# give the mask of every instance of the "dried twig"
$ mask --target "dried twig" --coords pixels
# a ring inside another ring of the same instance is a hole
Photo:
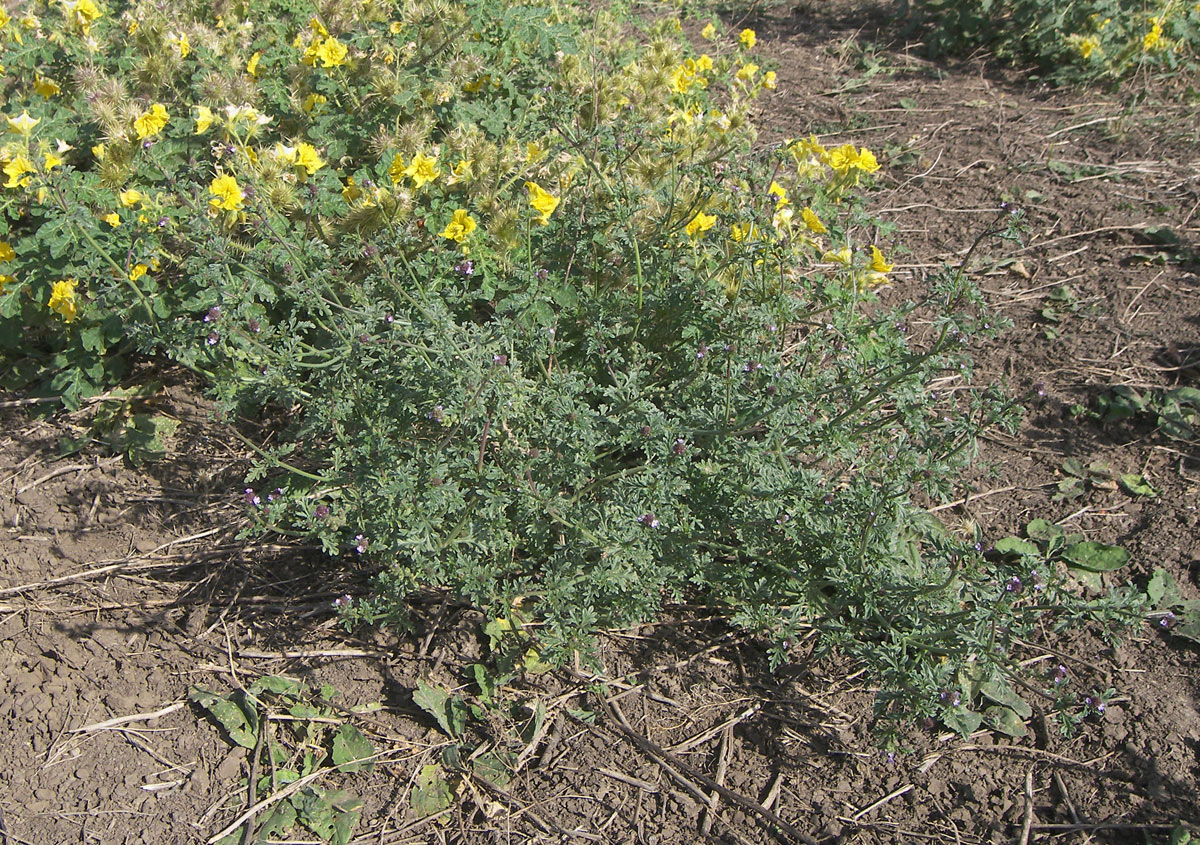
[[[142,713],[119,717],[77,728],[71,729],[72,733],[90,732],[114,728],[132,722],[153,720],[174,712],[184,707],[183,701],[178,701],[153,713]]]
[[[1024,790],[1025,802],[1022,830],[1018,841],[1020,845],[1029,845],[1029,841],[1034,818],[1033,791],[1033,770],[1031,767],[1027,772],[1025,780],[1025,786]]]

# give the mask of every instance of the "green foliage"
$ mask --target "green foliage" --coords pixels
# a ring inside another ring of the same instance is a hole
[[[1196,439],[1196,428],[1200,426],[1200,389],[1188,386],[1173,388],[1162,388],[1139,391],[1124,385],[1119,385],[1097,398],[1095,411],[1090,412],[1092,417],[1105,424],[1117,423],[1130,418],[1137,420],[1152,420],[1158,431],[1174,440],[1186,441]]]
[[[351,723],[339,719],[343,712],[328,705],[336,693],[326,685],[317,697],[310,693],[303,682],[281,676],[263,676],[246,689],[222,694],[193,685],[188,697],[220,726],[231,743],[249,749],[258,763],[254,794],[262,798],[279,793],[279,798],[259,818],[252,841],[260,842],[282,837],[299,824],[332,845],[344,845],[350,840],[362,808],[362,801],[348,792],[306,783],[284,796],[281,789],[317,773],[371,771],[375,753],[372,743]],[[241,827],[219,840],[224,845],[247,842],[245,830]]]
[[[438,586],[470,599],[490,618],[496,672],[476,675],[485,698],[512,673],[537,671],[589,648],[595,629],[644,621],[670,600],[696,599],[724,609],[737,624],[770,638],[779,663],[793,640],[815,627],[821,644],[864,662],[881,685],[880,713],[894,719],[938,710],[938,693],[960,675],[995,684],[1015,670],[1007,646],[1049,615],[1087,618],[1091,605],[1064,587],[1050,604],[1005,589],[1010,565],[979,554],[977,539],[950,533],[914,503],[913,495],[948,498],[984,427],[1013,424],[1017,411],[1000,390],[971,383],[970,347],[1000,331],[964,268],[987,237],[1017,237],[1022,217],[1002,207],[959,266],[930,276],[920,300],[887,305],[876,291],[888,281],[891,228],[866,214],[860,200],[881,165],[865,146],[824,147],[814,137],[758,146],[750,110],[775,83],[753,60],[753,34],[706,30],[705,54],[681,40],[675,21],[644,24],[606,12],[522,2],[242,3],[213,20],[204,4],[135,2],[106,11],[79,1],[29,5],[29,16],[0,27],[9,128],[2,149],[0,344],[15,376],[76,404],[123,378],[132,360],[165,359],[196,373],[228,416],[263,415],[272,423],[244,492],[254,530],[318,539],[328,554],[362,561],[379,571],[375,595],[340,603],[348,623],[400,619],[412,590]],[[236,742],[255,737],[252,702],[209,696],[206,704]],[[156,449],[166,432],[115,393],[122,435]],[[450,737],[464,731],[463,711],[431,689],[419,693]],[[1007,713],[991,711],[991,725],[1014,731]],[[428,772],[429,807],[445,797]],[[313,806],[295,804],[305,825]]]
[[[912,0],[913,19],[928,28],[924,41],[936,54],[963,53],[985,46],[1003,59],[1039,68],[1047,77],[1059,82],[1116,80],[1142,69],[1167,72],[1195,68],[1200,39],[1200,12],[1195,3],[1178,0],[1089,0],[1065,4],[1056,0]]]

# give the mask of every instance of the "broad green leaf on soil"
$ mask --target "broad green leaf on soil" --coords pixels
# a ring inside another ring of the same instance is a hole
[[[1011,737],[1024,737],[1027,733],[1027,729],[1021,717],[1010,708],[996,705],[986,708],[984,715],[988,726]]]
[[[359,818],[363,804],[361,799],[344,790],[338,790],[328,793],[326,797],[333,809],[333,834],[331,838],[331,845],[346,845],[350,840],[355,826]]]
[[[546,714],[545,704],[539,699],[533,707],[533,716],[521,733],[522,740],[527,744],[532,743],[541,730],[545,720]]]
[[[334,813],[333,808],[323,791],[311,786],[305,786],[289,799],[297,811],[300,822],[306,827],[322,839],[327,841],[332,838],[334,826]]]
[[[297,813],[289,801],[279,801],[273,806],[272,810],[265,820],[256,825],[255,842],[267,839],[284,839],[286,832],[296,824]]]
[[[252,694],[257,694],[264,691],[279,695],[295,696],[301,692],[301,683],[294,679],[282,676],[264,676],[255,681],[247,690]]]
[[[1147,586],[1147,595],[1152,605],[1157,608],[1169,607],[1176,603],[1180,596],[1179,588],[1172,575],[1166,570],[1159,568],[1154,573]]]
[[[357,762],[369,757],[374,754],[374,748],[372,744],[355,726],[348,724],[343,724],[334,735],[332,746],[332,762],[343,772],[372,771],[374,761]]]
[[[1063,556],[1069,566],[1094,572],[1109,572],[1119,569],[1128,563],[1130,556],[1124,549],[1096,542],[1089,541],[1073,544],[1064,549]]]
[[[1157,491],[1150,485],[1142,475],[1138,474],[1122,474],[1119,479],[1119,484],[1129,495],[1155,497],[1159,495]]]
[[[453,794],[448,783],[442,776],[440,767],[434,763],[423,767],[418,775],[416,785],[412,791],[410,801],[413,811],[420,817],[430,816],[450,807],[453,801]]]
[[[511,779],[509,768],[501,758],[500,754],[495,751],[489,751],[476,758],[473,763],[473,773],[502,789],[506,788]]]
[[[488,669],[484,664],[476,663],[472,665],[473,674],[480,691],[480,700],[490,705],[495,688],[495,681]]]
[[[963,706],[959,706],[946,710],[942,716],[943,723],[950,729],[958,733],[961,737],[965,738],[979,728],[982,722],[982,715]]]
[[[433,716],[443,731],[451,738],[456,738],[461,735],[465,726],[467,711],[464,703],[460,697],[452,697],[444,690],[430,686],[425,681],[420,681],[417,689],[413,694],[414,703]]]
[[[1075,458],[1067,458],[1061,465],[1062,470],[1069,475],[1082,479],[1086,477],[1087,473],[1081,461]]]
[[[1176,405],[1172,407],[1165,407],[1158,417],[1157,423],[1159,430],[1168,437],[1177,440],[1191,440],[1194,436],[1194,430],[1181,413],[1179,407]]]
[[[979,685],[979,692],[992,701],[1005,706],[1016,712],[1022,718],[1029,718],[1032,714],[1031,707],[1014,691],[1009,683],[1002,679],[993,678]]]
[[[1186,386],[1169,390],[1166,395],[1177,402],[1184,404],[1189,404],[1200,409],[1200,389]]]
[[[1030,539],[1039,541],[1048,542],[1055,538],[1064,536],[1064,529],[1060,526],[1043,519],[1033,519],[1026,526],[1026,534]]]
[[[1189,831],[1180,823],[1172,830],[1168,845],[1191,845],[1193,839]]]
[[[206,711],[224,728],[230,740],[236,744],[250,749],[256,746],[258,722],[257,710],[247,702],[239,691],[226,696],[222,696],[214,692],[194,685],[189,692],[189,699]],[[242,703],[235,703],[235,698],[242,699]]]
[[[1015,537],[1006,537],[997,541],[994,545],[995,551],[1001,554],[1023,555],[1034,556],[1038,555],[1039,551],[1036,545],[1028,541]]]

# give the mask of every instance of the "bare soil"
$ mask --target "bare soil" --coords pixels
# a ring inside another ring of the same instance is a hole
[[[0,843],[204,843],[247,808],[248,757],[186,700],[189,684],[229,691],[270,673],[335,685],[345,706],[379,703],[370,715],[352,718],[383,754],[373,772],[329,778],[366,801],[354,843],[492,842],[1163,843],[1179,821],[1200,829],[1200,655],[1196,646],[1148,624],[1114,648],[1086,631],[1050,637],[1027,656],[1048,668],[1063,664],[1075,689],[1116,689],[1106,713],[1068,738],[1039,713],[1019,741],[981,731],[967,739],[913,724],[907,752],[885,755],[871,732],[873,695],[854,666],[804,658],[772,674],[760,645],[696,609],[680,608],[657,624],[605,635],[601,673],[581,667],[531,677],[503,693],[514,711],[471,727],[473,741],[512,747],[521,762],[505,788],[477,777],[460,781],[450,809],[423,820],[409,806],[422,768],[440,760],[448,739],[412,699],[420,680],[470,693],[468,667],[486,644],[479,614],[434,596],[419,610],[416,631],[348,635],[335,624],[332,599],[364,588],[367,574],[326,561],[313,551],[238,539],[244,456],[186,387],[173,387],[159,405],[182,421],[169,460],[136,470],[96,449],[59,457],[59,439],[80,434],[82,415],[37,416],[20,396],[0,401],[0,721]],[[779,92],[763,113],[764,142],[814,131],[828,142],[867,144],[885,167],[872,203],[910,253],[899,262],[889,299],[907,297],[943,261],[958,262],[1004,199],[1026,210],[1032,228],[1026,244],[988,244],[973,267],[989,298],[1014,325],[1000,340],[977,349],[976,381],[1003,380],[1030,400],[1019,434],[985,440],[978,470],[961,480],[963,501],[939,513],[948,522],[975,522],[993,542],[1042,517],[1132,552],[1128,577],[1143,587],[1156,567],[1170,571],[1189,597],[1200,597],[1200,453],[1195,441],[1170,440],[1149,418],[1108,425],[1078,414],[1119,384],[1142,390],[1197,384],[1200,349],[1200,279],[1197,275],[1200,127],[1193,107],[1150,87],[1141,106],[1129,106],[1144,80],[1116,93],[1048,89],[985,60],[932,64],[889,29],[882,9],[820,4],[754,18],[762,53],[778,68]],[[1095,484],[1074,500],[1054,499],[1068,457],[1143,475],[1161,495],[1149,499]],[[546,710],[542,730],[529,743],[518,738],[539,701]],[[1146,231],[1168,226],[1182,242],[1162,251]],[[1070,301],[1047,299],[1065,286]]]

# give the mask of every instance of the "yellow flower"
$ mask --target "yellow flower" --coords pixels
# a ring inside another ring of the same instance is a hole
[[[695,239],[702,235],[711,229],[715,223],[717,219],[715,215],[709,215],[699,211],[685,226],[685,231],[689,238]]]
[[[0,293],[2,293],[6,285],[15,282],[15,277],[11,275],[5,274],[0,274]]]
[[[91,151],[97,162],[101,162],[105,159],[107,152],[107,145],[103,143],[92,146]]]
[[[78,283],[74,278],[56,281],[53,285],[50,298],[47,304],[49,308],[62,316],[67,324],[77,317],[76,287]]]
[[[160,133],[166,125],[169,119],[169,114],[162,104],[155,103],[145,112],[135,119],[133,125],[139,140],[151,137]]]
[[[873,173],[879,169],[879,165],[874,155],[866,148],[855,149],[853,145],[846,144],[833,151],[829,156],[829,164],[835,172],[843,176],[848,174],[853,170],[857,170],[867,173]]]
[[[311,113],[317,106],[327,102],[327,98],[323,95],[314,93],[307,96],[302,105],[303,110],[307,113]]]
[[[64,0],[64,9],[69,19],[76,26],[87,36],[90,32],[90,27],[93,22],[101,17],[101,12],[92,0]]]
[[[111,227],[116,228],[121,225],[121,220],[119,216],[116,212],[111,212],[105,215],[101,215],[99,219],[109,224]]]
[[[0,261],[9,261],[14,260],[16,256],[15,252],[9,243],[0,240]]]
[[[1096,51],[1099,46],[1099,40],[1093,36],[1089,36],[1080,40],[1078,45],[1079,51],[1083,59],[1087,60]]]
[[[871,249],[872,256],[870,266],[872,271],[879,274],[885,274],[893,270],[894,264],[887,262],[883,254],[878,247],[873,245]]]
[[[741,81],[746,82],[752,79],[759,69],[759,66],[753,63],[747,63],[740,68],[736,74],[736,78]]]
[[[529,203],[539,214],[534,220],[541,225],[548,224],[549,216],[555,211],[561,200],[554,196],[532,181],[528,181],[524,184],[529,193]]]
[[[237,211],[242,208],[243,194],[234,177],[229,175],[223,175],[214,179],[210,185],[209,191],[212,196],[209,206],[216,210]]]
[[[451,220],[440,234],[441,237],[449,239],[461,244],[477,227],[476,222],[465,209],[457,209],[453,214]]]
[[[8,188],[27,187],[30,183],[30,178],[24,174],[36,172],[32,163],[25,155],[18,155],[3,165],[3,171],[8,177],[8,181],[4,183],[4,187]]]
[[[469,160],[460,160],[451,170],[447,180],[447,185],[452,185],[469,181],[473,176],[473,167],[474,159]]]
[[[44,169],[48,172],[63,164],[64,159],[53,153],[44,153]]]
[[[261,51],[256,51],[247,63],[246,68],[247,73],[252,77],[257,77],[257,68],[262,55]]]
[[[824,234],[828,233],[828,229],[822,222],[817,215],[811,208],[806,206],[801,210],[801,215],[808,229],[816,234]]]
[[[758,232],[755,226],[750,223],[745,224],[734,224],[731,226],[730,239],[739,243],[749,239],[753,240],[757,237]]]
[[[713,40],[716,36],[716,29],[713,23],[710,22],[702,29],[700,34],[703,39],[708,40]]]
[[[120,204],[126,208],[131,208],[135,205],[142,202],[144,198],[140,192],[133,188],[119,192],[119,198]]]
[[[358,199],[362,196],[362,190],[356,186],[353,177],[347,177],[346,184],[342,191],[342,195],[345,202],[349,204]]]
[[[388,168],[388,173],[394,184],[399,184],[403,179],[406,171],[406,167],[401,154],[396,154]]]
[[[780,186],[777,182],[773,181],[768,189],[767,194],[776,197],[776,207],[778,208],[789,204],[789,201],[786,189]]]
[[[181,58],[187,58],[191,51],[189,40],[186,34],[182,34],[177,36],[172,35],[171,40],[178,50]]]
[[[745,28],[739,34],[739,41],[748,49],[753,49],[756,44],[756,34],[753,29]]]
[[[408,167],[404,169],[404,174],[412,179],[416,188],[421,188],[427,183],[435,181],[441,173],[437,168],[437,159],[418,152]]]
[[[1144,36],[1143,43],[1143,49],[1147,51],[1155,49],[1161,44],[1163,32],[1160,21],[1156,19],[1152,23],[1152,29]]]
[[[333,68],[338,67],[344,64],[349,49],[335,38],[326,36],[314,40],[307,49],[303,59],[305,64],[315,66],[319,60],[322,68]]]
[[[10,117],[6,118],[8,130],[10,132],[24,136],[28,136],[32,130],[40,121],[40,119],[32,118],[27,111],[23,111],[21,115],[15,118]]]
[[[793,209],[786,207],[782,204],[777,207],[772,219],[772,224],[775,229],[780,230],[785,230],[790,228],[794,214]]]
[[[50,79],[38,76],[35,80],[34,85],[35,92],[47,99],[60,94],[61,90],[57,83]]]
[[[713,62],[711,58],[708,54],[702,54],[695,62],[695,67],[698,72],[708,72],[713,70]]]
[[[198,113],[195,119],[196,125],[194,134],[204,134],[210,129],[214,121],[215,117],[214,113],[207,106],[197,106]]]
[[[828,251],[822,254],[821,259],[823,261],[836,263],[849,267],[853,260],[852,250],[848,246],[836,251]]]
[[[294,164],[305,169],[308,175],[314,175],[325,163],[320,157],[315,149],[312,145],[305,143],[299,143],[296,149]]]
[[[139,263],[133,267],[129,274],[129,279],[132,281],[136,281],[146,274],[150,270],[147,264]]]
[[[762,83],[763,87],[769,90],[776,90],[777,86],[777,75],[775,71],[768,71],[764,76]]]

